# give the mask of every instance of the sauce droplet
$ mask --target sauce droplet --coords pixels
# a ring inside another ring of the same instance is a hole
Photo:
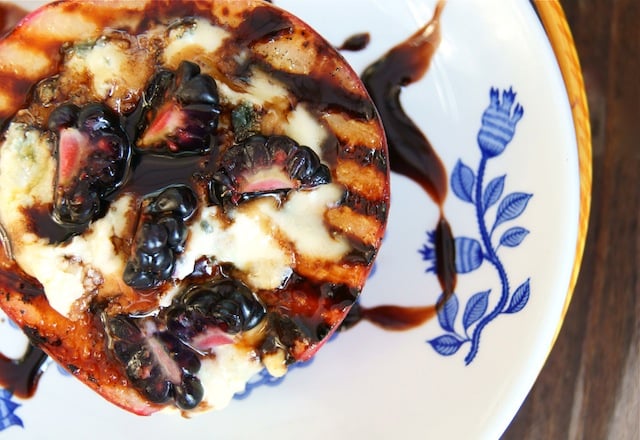
[[[366,32],[355,34],[347,38],[338,48],[338,50],[349,51],[360,51],[365,49],[369,45],[370,41],[370,33]]]
[[[47,359],[47,355],[41,350],[29,344],[26,353],[19,359],[11,359],[0,353],[0,385],[9,389],[17,396],[24,398],[30,397],[34,394],[39,379],[44,369],[44,364]]]

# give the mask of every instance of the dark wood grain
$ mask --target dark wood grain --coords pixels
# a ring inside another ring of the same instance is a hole
[[[528,398],[503,436],[504,440],[541,439],[585,439],[640,440],[640,257],[640,0],[561,0],[571,27],[583,68],[591,117],[593,140],[593,186],[590,224],[581,273],[562,330],[546,364]]]

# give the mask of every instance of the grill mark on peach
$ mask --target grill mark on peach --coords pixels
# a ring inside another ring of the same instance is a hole
[[[366,146],[357,144],[355,145],[347,145],[339,151],[338,157],[343,160],[352,160],[364,167],[369,166],[374,166],[383,173],[386,173],[388,168],[388,162],[384,152],[379,149],[372,149]]]
[[[54,336],[50,337],[41,333],[40,329],[29,325],[23,325],[22,330],[28,338],[31,343],[36,347],[45,346],[57,347],[62,345],[61,339]]]
[[[256,8],[252,7],[247,1],[238,1],[232,6],[227,3],[214,3],[213,5],[207,1],[201,1],[195,0],[191,1],[186,4],[182,2],[175,2],[171,0],[154,0],[148,2],[143,11],[139,12],[141,17],[139,24],[131,30],[134,32],[144,32],[157,24],[159,20],[178,17],[186,18],[196,16],[204,16],[209,18],[212,23],[230,30],[238,28],[243,24]],[[114,18],[105,13],[104,20],[106,23]],[[134,11],[132,15],[137,16],[138,12]]]
[[[33,84],[29,79],[21,77],[10,72],[4,72],[0,71],[0,84],[4,85],[3,89],[0,92],[0,121],[9,118],[14,113],[16,108],[20,108],[26,104],[28,93]],[[3,124],[0,124],[1,129]]]
[[[12,295],[17,295],[22,303],[29,303],[36,298],[40,297],[44,297],[44,291],[41,284],[32,277],[28,275],[13,262],[5,266],[4,263],[0,269],[0,291],[2,294],[0,297],[0,302],[10,303]]]
[[[373,261],[377,253],[377,250],[375,246],[362,242],[359,237],[351,236],[348,239],[351,246],[351,251],[344,256],[342,260],[343,262],[351,264],[356,264],[369,266]]]
[[[267,72],[271,73],[273,77],[287,85],[288,89],[302,102],[307,102],[311,104],[320,111],[340,111],[348,113],[354,117],[369,120],[374,118],[376,114],[375,108],[368,99],[366,95],[359,93],[355,90],[346,90],[334,81],[330,82],[324,76],[310,75],[305,75],[275,70],[269,64],[265,63],[267,65],[260,66]],[[320,67],[319,71],[324,73]]]
[[[257,7],[250,11],[247,11],[241,23],[235,31],[235,39],[239,42],[250,47],[255,43],[260,42],[266,39],[275,39],[284,34],[291,34],[293,31],[293,24],[289,18],[285,17],[278,11],[270,7]]]
[[[388,202],[384,199],[370,199],[363,195],[352,191],[347,191],[344,195],[341,204],[349,207],[359,214],[375,218],[381,223],[385,222],[388,214]]]

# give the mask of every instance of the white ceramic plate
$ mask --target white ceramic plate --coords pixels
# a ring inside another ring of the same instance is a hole
[[[245,400],[235,400],[226,410],[186,420],[176,416],[135,417],[109,404],[54,366],[43,374],[35,397],[23,401],[0,389],[0,434],[3,438],[28,439],[133,438],[304,439],[399,438],[469,439],[499,437],[526,396],[546,358],[562,319],[575,257],[579,204],[579,177],[576,141],[567,95],[550,44],[530,3],[524,0],[449,0],[442,13],[442,40],[426,78],[402,90],[402,101],[407,111],[435,147],[449,173],[450,189],[444,208],[459,246],[458,265],[465,272],[458,275],[455,304],[451,301],[438,318],[408,332],[389,332],[363,322],[326,345],[309,366],[295,369],[282,381],[253,387]],[[438,208],[415,183],[402,176],[392,175],[392,204],[388,231],[373,274],[362,296],[362,304],[429,305],[436,301],[441,291],[434,274],[427,271],[431,264],[422,251],[438,218]],[[337,46],[353,33],[369,31],[372,43],[363,51],[343,53],[358,72],[431,19],[435,0],[275,0],[276,4],[299,15]],[[490,89],[498,90],[497,102],[504,105],[506,89],[516,93],[514,106],[505,106],[506,121],[516,125],[512,141],[480,167],[489,150],[480,148],[478,137],[483,113],[491,104]],[[0,327],[0,351],[18,357],[25,341],[6,321]],[[516,104],[525,109],[521,119],[515,123]],[[479,181],[484,205],[476,202]]]

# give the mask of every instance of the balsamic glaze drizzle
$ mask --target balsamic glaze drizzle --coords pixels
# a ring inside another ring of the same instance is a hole
[[[405,41],[393,48],[379,60],[367,68],[361,77],[378,110],[384,125],[388,140],[390,165],[393,170],[410,178],[420,185],[438,205],[442,206],[447,192],[447,182],[446,171],[435,150],[427,138],[405,112],[400,102],[400,93],[402,88],[419,80],[426,74],[433,56],[440,42],[440,32],[439,19],[444,3],[440,2],[437,7],[432,20]]]
[[[443,213],[443,206],[447,192],[447,174],[444,166],[428,139],[405,112],[400,102],[400,93],[402,88],[421,79],[428,70],[441,38],[439,18],[446,2],[440,0],[437,5],[432,19],[405,41],[394,47],[381,58],[366,69],[361,77],[380,114],[387,137],[391,170],[410,178],[422,187],[440,208],[440,218],[435,230],[436,273],[443,292],[441,299],[435,306],[416,307],[380,306],[368,309],[359,305],[352,307],[343,329],[347,328],[364,319],[387,330],[407,330],[423,324],[437,312],[454,292],[456,281],[454,238],[449,224]]]

